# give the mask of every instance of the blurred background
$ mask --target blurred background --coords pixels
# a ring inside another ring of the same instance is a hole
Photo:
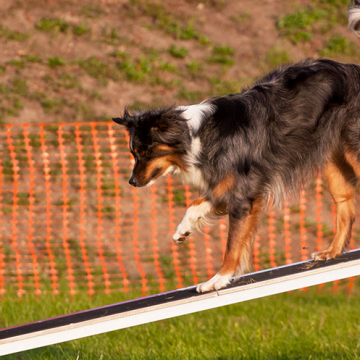
[[[213,0],[202,1],[190,0],[164,1],[126,0],[71,1],[39,0],[1,0],[0,55],[0,119],[1,123],[46,123],[107,120],[122,113],[125,105],[135,108],[150,108],[175,104],[187,104],[196,103],[214,94],[220,95],[236,92],[275,67],[288,62],[295,62],[308,57],[316,58],[324,57],[347,62],[357,62],[360,50],[360,44],[347,28],[346,15],[348,0],[283,1],[279,0],[254,1],[248,0],[237,1]]]

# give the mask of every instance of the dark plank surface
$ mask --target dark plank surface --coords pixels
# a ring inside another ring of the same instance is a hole
[[[141,298],[105,306],[56,317],[8,328],[0,329],[0,340],[22,335],[55,328],[67,325],[114,315],[157,305],[169,303],[180,300],[202,296],[203,294],[196,293],[196,285],[192,287],[181,289]],[[277,278],[311,271],[315,269],[328,267],[340,263],[348,262],[360,259],[360,250],[354,250],[343,254],[335,259],[322,262],[306,261],[293,264],[265,270],[245,275],[233,281],[227,288],[242,287],[249,284],[262,282]],[[217,292],[221,294],[222,289]]]

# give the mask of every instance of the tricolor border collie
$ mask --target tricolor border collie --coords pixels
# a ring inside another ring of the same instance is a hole
[[[354,195],[357,180],[360,175],[360,67],[352,64],[343,64],[329,60],[307,60],[297,64],[283,66],[257,81],[254,86],[236,94],[210,98],[197,105],[173,107],[151,111],[141,111],[130,114],[126,109],[122,117],[113,120],[125,126],[130,135],[130,150],[136,160],[129,183],[136,187],[150,186],[157,178],[171,172],[185,183],[196,186],[202,195],[191,204],[172,238],[178,245],[187,240],[195,229],[208,217],[229,214],[229,230],[226,251],[223,264],[219,272],[210,280],[197,286],[198,293],[224,288],[234,275],[242,274],[250,269],[252,246],[263,207],[270,201],[280,203],[284,197],[297,191],[308,182],[311,177],[321,171],[325,174],[329,190],[337,206],[337,229],[335,237],[328,249],[311,254],[314,260],[327,260],[340,255],[349,241],[355,216]],[[360,24],[360,0],[349,7],[348,16],[350,29],[359,36]]]

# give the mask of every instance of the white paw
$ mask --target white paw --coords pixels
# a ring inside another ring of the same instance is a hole
[[[311,256],[314,261],[323,261],[336,258],[338,256],[342,253],[340,252],[336,253],[335,251],[332,251],[328,249],[329,250],[320,251],[312,253]]]
[[[224,288],[229,284],[232,277],[232,274],[222,275],[216,274],[213,278],[206,282],[198,285],[196,289],[197,293],[207,292],[213,290],[218,290]]]
[[[184,218],[182,222],[178,225],[176,232],[173,234],[172,239],[176,244],[180,244],[185,242],[191,235],[193,230],[193,225],[190,220],[191,219],[186,219]]]
[[[191,235],[194,229],[200,228],[201,223],[205,221],[205,216],[209,213],[211,208],[211,204],[206,201],[201,204],[196,206],[192,206],[188,208],[184,217],[180,224],[179,224],[175,233],[172,237],[173,241],[177,244],[180,244],[186,241]]]
[[[192,233],[191,231],[186,231],[182,233],[181,233],[177,231],[172,237],[172,239],[175,243],[179,245],[180,244],[184,243],[185,241],[189,239]]]

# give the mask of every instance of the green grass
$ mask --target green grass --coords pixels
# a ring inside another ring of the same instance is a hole
[[[266,54],[266,62],[271,68],[276,67],[282,64],[291,62],[290,61],[290,54],[285,50],[275,48],[271,48]]]
[[[181,86],[176,96],[178,99],[182,99],[187,100],[193,102],[199,101],[204,97],[204,93],[201,91],[191,91],[187,90],[184,86]]]
[[[26,63],[22,60],[12,60],[8,62],[8,64],[19,67],[20,68],[24,68],[25,64]]]
[[[309,2],[311,5],[297,10],[286,15],[281,16],[277,24],[278,29],[280,30],[282,35],[288,37],[295,45],[300,41],[309,41],[313,38],[314,34],[326,34],[337,25],[347,25],[346,11],[344,11],[349,3],[345,0],[313,0]]]
[[[35,26],[36,29],[42,31],[57,33],[60,32],[65,32],[69,28],[69,24],[62,20],[57,18],[43,18],[38,21]]]
[[[42,63],[42,60],[39,55],[31,55],[25,54],[27,55],[23,55],[23,58],[27,61],[33,63]]]
[[[73,34],[77,36],[81,36],[87,34],[88,34],[92,31],[91,30],[84,22],[79,26],[74,26],[73,29]]]
[[[220,46],[218,45],[213,47],[213,54],[216,55],[231,56],[235,54],[235,53],[234,49],[229,46],[225,45]]]
[[[54,34],[60,33],[66,33],[69,29],[75,36],[81,36],[87,34],[91,32],[90,28],[83,22],[78,26],[74,26],[70,25],[66,22],[61,19],[57,18],[41,18],[35,25],[35,29],[46,32],[50,32]]]
[[[233,15],[229,18],[234,22],[240,24],[242,24],[249,21],[252,17],[250,13],[246,12],[241,12],[237,15]]]
[[[176,66],[176,65],[170,62],[167,62],[163,61],[159,66],[159,70],[169,72],[176,74],[179,74],[180,72],[180,71]]]
[[[360,321],[357,315],[360,302],[358,295],[347,295],[342,292],[334,293],[328,289],[320,293],[314,288],[304,292],[300,291],[282,294],[170,319],[82,339],[2,357],[2,359],[54,359],[175,359],[325,359],[358,359],[360,355]],[[3,299],[0,304],[2,327],[10,326],[95,307],[137,297],[137,292],[130,295],[116,294],[109,296],[98,294],[90,301],[86,295],[77,295],[73,301],[63,295],[56,297],[44,295],[37,299],[33,296],[26,296],[21,299],[8,296]]]
[[[30,38],[30,35],[26,33],[22,33],[17,31],[12,31],[1,25],[0,26],[0,37],[4,37],[6,40],[7,41],[13,40],[15,41],[22,42]]]
[[[188,52],[188,49],[184,47],[179,47],[179,48],[174,45],[173,45],[169,48],[169,52],[173,57],[178,58],[185,58]]]
[[[107,44],[111,45],[115,45],[121,43],[122,38],[123,39],[119,34],[116,28],[105,27],[102,31],[102,37],[101,41]]]
[[[224,65],[228,65],[230,66],[234,64],[234,62],[231,58],[235,53],[234,49],[226,45],[221,45],[223,46],[214,46],[213,51],[213,55],[209,59],[210,62],[223,64]]]
[[[331,56],[337,54],[345,55],[348,56],[352,56],[356,55],[357,52],[356,47],[354,42],[346,38],[344,38],[340,35],[337,35],[333,37],[327,42],[325,48],[319,53],[323,56]]]
[[[202,65],[197,61],[192,61],[188,63],[187,62],[187,67],[192,74],[195,74],[201,71],[202,69]]]
[[[88,6],[83,7],[81,11],[84,16],[90,18],[96,19],[101,17],[104,13],[104,11],[97,7],[92,5],[88,5]]]
[[[137,83],[149,83],[152,87],[160,84],[169,88],[173,88],[181,82],[178,76],[183,76],[183,72],[172,63],[166,62],[162,59],[159,59],[156,51],[147,52],[148,54],[142,54],[134,59],[127,53],[123,52],[115,52],[112,56],[118,58],[117,66],[118,70],[123,74],[126,80]],[[167,80],[163,78],[162,73],[165,71],[171,73],[171,78]],[[177,57],[183,56],[180,49],[175,48],[179,53]]]
[[[71,74],[65,73],[64,73],[57,76],[52,76],[49,74],[47,74],[42,78],[46,85],[46,88],[51,90],[58,91],[62,88],[67,89],[80,88],[80,83],[79,79],[75,76]]]
[[[281,18],[278,22],[277,27],[281,30],[283,35],[287,36],[295,45],[301,40],[305,41],[309,41],[313,36],[314,29],[312,27],[315,23],[326,18],[328,15],[327,10],[321,9],[304,8],[297,11],[291,13]]]
[[[19,78],[14,78],[12,81],[12,89],[15,94],[25,97],[28,95],[28,87],[26,81],[24,81]]]
[[[278,28],[293,29],[303,29],[314,23],[316,21],[325,18],[327,14],[323,10],[317,9],[306,9],[304,8],[289,14],[283,17],[278,23]]]
[[[0,94],[2,95],[1,99],[0,114],[0,123],[3,123],[3,119],[7,117],[14,117],[19,116],[19,110],[23,109],[24,105],[19,97],[24,98],[28,97],[29,94],[28,91],[27,83],[19,78],[14,78],[8,82],[12,86],[8,86],[4,84],[0,84]]]
[[[65,64],[65,60],[61,58],[55,56],[55,57],[48,58],[47,63],[50,68],[55,68],[59,66],[64,66]]]
[[[65,73],[58,76],[58,83],[60,87],[64,87],[66,89],[71,89],[80,86],[80,82],[78,78],[75,75]]]
[[[20,110],[24,108],[24,99],[37,102],[43,107],[45,113],[49,113],[53,116],[57,114],[61,114],[65,108],[72,113],[71,118],[77,121],[87,120],[88,121],[104,121],[108,118],[101,115],[97,115],[93,108],[87,103],[83,102],[81,103],[70,101],[65,97],[61,97],[47,96],[44,92],[38,91],[31,92],[27,84],[28,80],[23,80],[19,77],[9,78],[6,84],[0,82],[0,92],[1,96],[0,105],[0,124],[4,123],[4,120],[10,117],[16,117],[20,115]],[[47,74],[42,77],[46,89],[61,93],[65,90],[73,89],[86,96],[87,101],[102,100],[102,95],[99,91],[91,89],[86,89],[82,87],[79,79],[74,75],[58,71]],[[49,58],[56,64],[60,58]],[[38,146],[33,143],[32,146]],[[102,72],[104,69],[100,69]]]
[[[198,40],[203,45],[207,45],[209,41],[206,36],[199,34],[194,25],[193,19],[191,19],[185,23],[179,19],[175,18],[169,11],[167,11],[163,5],[157,4],[150,1],[138,0],[134,0],[129,3],[128,10],[128,17],[136,17],[139,10],[145,15],[151,18],[153,24],[144,24],[143,26],[150,29],[155,26],[176,39],[190,40],[193,39]]]
[[[48,113],[52,112],[55,113],[61,113],[61,112],[63,108],[67,103],[68,102],[64,99],[56,99],[46,98],[41,101],[41,105],[43,106],[45,112]]]
[[[106,85],[108,79],[116,79],[117,77],[116,71],[107,63],[102,61],[96,57],[93,56],[86,59],[78,59],[77,62],[81,68],[87,72],[90,76],[100,81],[100,85]]]
[[[211,90],[209,95],[224,95],[232,93],[236,93],[240,92],[241,89],[248,85],[248,84],[253,82],[253,79],[245,78],[244,78],[240,81],[227,80],[223,80],[217,77],[214,77],[209,79],[209,83],[211,84]]]

